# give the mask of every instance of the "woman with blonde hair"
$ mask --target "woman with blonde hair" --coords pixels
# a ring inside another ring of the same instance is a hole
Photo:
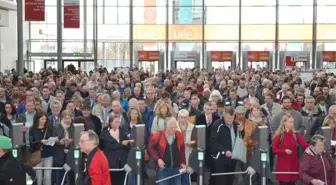
[[[336,140],[336,119],[333,117],[328,115],[324,120],[322,125],[324,126],[322,127],[328,127],[328,125],[331,129],[331,140]],[[332,146],[332,156],[336,157],[336,147],[334,146]]]
[[[305,149],[309,147],[309,144],[305,140],[300,134],[300,133],[295,131],[294,124],[294,118],[290,115],[284,115],[280,123],[280,125],[274,136],[272,150],[274,154],[278,156],[276,168],[276,172],[299,172],[299,159],[297,149],[298,145]],[[279,181],[280,185],[295,185],[295,182],[299,180],[299,175],[295,174],[280,174],[275,177]]]
[[[159,101],[155,107],[154,113],[155,111],[155,116],[153,120],[153,123],[151,129],[151,133],[154,134],[158,131],[163,130],[165,127],[167,121],[172,117],[173,117],[173,111],[172,106],[164,101]]]

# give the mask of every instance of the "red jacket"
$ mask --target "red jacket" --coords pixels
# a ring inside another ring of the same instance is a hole
[[[149,142],[148,149],[149,155],[154,159],[152,160],[156,161],[156,166],[158,160],[163,158],[167,145],[167,141],[165,133],[165,130],[161,130],[161,131],[156,132],[152,137]],[[181,132],[177,131],[176,130],[175,134],[177,141],[178,148],[179,152],[180,162],[180,167],[182,164],[186,164],[185,153],[184,137],[183,136]],[[160,137],[160,142],[159,140]],[[160,136],[161,134],[161,138]]]
[[[296,134],[297,142],[295,139],[293,131],[291,131],[283,133],[281,144],[280,143],[280,135],[276,135],[273,140],[273,144],[272,149],[273,153],[278,156],[276,166],[276,172],[298,172],[299,170],[299,160],[297,150],[298,145],[299,145],[305,149],[310,146],[309,145],[305,140],[299,133],[294,133]],[[281,175],[276,175],[276,180],[280,181],[281,182],[287,182],[298,181],[299,179],[299,175],[290,175],[285,174]],[[288,149],[292,151],[292,154],[288,155],[284,150]]]
[[[300,168],[300,176],[303,185],[309,185],[311,184],[311,180],[316,179],[320,180],[328,184],[329,185],[334,185],[336,184],[335,177],[336,179],[335,172],[336,174],[334,162],[328,154],[324,153],[320,155],[314,152],[315,151],[311,148],[307,148],[302,157]],[[324,168],[326,171],[326,175],[325,177]]]
[[[91,184],[89,185],[111,185],[111,179],[110,174],[108,161],[106,157],[103,152],[99,149],[96,149],[92,152],[95,152],[89,165],[88,172],[89,178],[90,176]],[[89,157],[88,160],[90,160]]]

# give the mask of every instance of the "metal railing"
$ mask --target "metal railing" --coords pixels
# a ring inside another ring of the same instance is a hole
[[[65,184],[65,180],[67,175],[68,172],[70,172],[63,167],[33,167],[34,170],[65,170],[65,172],[62,179],[61,185],[64,185]],[[34,180],[28,181],[27,180],[27,185],[29,185],[33,184],[34,181],[37,180],[37,176]]]
[[[253,175],[257,172],[251,167],[248,167],[246,171],[240,172],[235,172],[219,173],[212,173],[211,176],[221,176],[236,175],[242,175],[246,174],[250,175],[249,180],[249,184],[252,185],[252,179]]]
[[[127,183],[127,179],[130,172],[130,171],[125,170],[125,168],[120,168],[122,169],[109,169],[110,172],[120,172],[125,171],[126,172],[124,180],[124,185],[128,184]]]
[[[281,174],[286,175],[297,175],[300,173],[298,172],[272,172],[273,175],[283,175]]]
[[[182,170],[184,171],[181,171],[178,173],[174,175],[161,179],[156,181],[156,184],[167,180],[172,179],[176,177],[180,176],[188,172],[186,170]],[[189,181],[190,179],[190,174],[189,176]]]

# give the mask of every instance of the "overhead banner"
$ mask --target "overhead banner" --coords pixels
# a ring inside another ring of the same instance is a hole
[[[79,0],[64,0],[64,28],[80,28],[80,4]]]
[[[324,62],[336,62],[336,51],[323,51],[322,54],[322,58]]]
[[[259,62],[264,61],[262,62],[266,61],[269,61],[270,59],[270,52],[268,51],[248,51],[248,61]]]
[[[233,55],[232,51],[212,51],[210,52],[211,60],[211,61],[215,62],[224,61],[232,61]]]
[[[45,21],[45,0],[25,0],[25,21]]]
[[[159,61],[160,59],[160,51],[138,51],[138,61]]]

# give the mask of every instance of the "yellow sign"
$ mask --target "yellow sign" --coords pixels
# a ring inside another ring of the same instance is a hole
[[[239,26],[237,25],[205,25],[205,40],[208,41],[237,41],[239,38]]]
[[[311,41],[312,39],[312,25],[305,24],[303,25],[279,25],[279,41],[291,42],[292,41]]]
[[[133,25],[133,40],[138,41],[165,41],[166,39],[166,26],[164,25]]]
[[[275,25],[242,25],[242,41],[244,42],[248,42],[259,41],[257,42],[264,41],[274,41],[275,39]]]
[[[300,25],[279,25],[279,42],[308,42],[312,40],[312,24],[302,24]],[[267,25],[242,25],[242,42],[274,42],[275,38],[275,25],[271,24]],[[205,42],[220,41],[225,41],[238,42],[238,25],[205,25],[204,30]],[[166,41],[166,25],[133,25],[133,37],[134,41],[151,42],[162,42]],[[169,25],[169,32],[168,37],[170,42],[189,41],[199,42],[202,41],[202,25]],[[336,31],[336,24],[331,25],[317,25],[317,41],[335,41]]]
[[[317,25],[317,41],[328,41],[333,40],[334,43],[336,39],[336,25],[329,25],[325,24],[327,25]]]

